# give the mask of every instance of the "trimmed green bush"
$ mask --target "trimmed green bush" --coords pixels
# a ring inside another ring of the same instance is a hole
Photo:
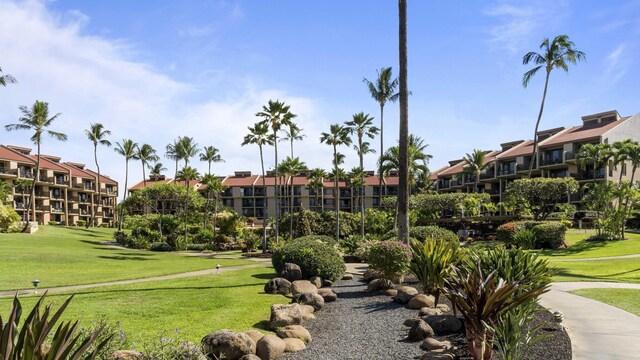
[[[293,241],[288,242],[283,246],[275,250],[272,257],[272,263],[277,273],[280,273],[284,268],[285,263],[293,263],[298,265],[301,269],[303,278],[309,278],[313,276],[319,276],[324,279],[335,281],[342,277],[346,269],[342,256],[330,245],[315,240],[305,239],[298,239]]]
[[[537,225],[533,229],[536,239],[536,248],[546,248],[555,249],[559,248],[564,244],[565,240],[565,234],[567,229],[565,225],[560,222],[549,222]]]
[[[155,242],[151,244],[149,248],[151,251],[164,252],[168,252],[173,250],[172,246],[168,244],[165,242]]]
[[[81,227],[86,225],[86,221],[84,220],[77,220],[76,222],[76,226],[77,226]]]
[[[309,235],[305,236],[299,237],[293,240],[294,241],[304,241],[308,240],[315,241],[319,241],[323,243],[328,244],[332,246],[336,244],[335,238],[331,237],[332,236],[320,235]]]
[[[456,234],[449,230],[433,225],[428,226],[419,226],[411,227],[409,233],[409,237],[417,239],[420,241],[424,241],[428,238],[435,238],[440,240],[451,241],[458,241]],[[391,230],[384,235],[383,239],[387,240],[397,238],[397,230]]]

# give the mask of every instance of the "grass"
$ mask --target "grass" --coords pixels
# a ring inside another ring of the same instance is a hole
[[[600,281],[619,282],[640,283],[640,258],[628,258],[626,259],[600,260],[588,261],[554,261],[550,263],[558,272],[553,281]]]
[[[603,289],[600,288],[596,289],[582,289],[571,291],[571,293],[605,303],[616,307],[636,315],[636,316],[640,316],[640,290],[636,289]]]
[[[595,234],[595,230],[569,230],[566,235],[566,242],[568,246],[566,249],[546,250],[542,250],[537,253],[552,260],[559,259],[588,258],[592,258],[640,254],[640,234],[632,233],[626,233],[627,239],[623,240],[601,241],[591,241],[585,240],[590,236]]]
[[[113,323],[120,321],[120,328],[124,330],[128,346],[159,339],[163,336],[179,337],[181,341],[190,341],[197,344],[205,334],[224,328],[241,331],[253,328],[263,329],[270,316],[270,304],[289,303],[289,299],[281,295],[272,295],[262,294],[264,285],[275,273],[271,267],[259,267],[200,277],[150,282],[119,286],[101,287],[78,292],[63,316],[68,319],[82,317],[85,324],[96,319],[104,318]],[[52,301],[56,304],[55,308],[67,298],[69,294],[52,294],[47,296],[46,304]],[[38,296],[21,297],[24,311],[30,310],[37,300]],[[11,298],[1,298],[0,303],[0,314],[9,314]],[[177,336],[173,330],[180,329]]]
[[[39,278],[41,287],[53,287],[158,276],[212,268],[219,264],[224,267],[254,263],[231,256],[215,259],[189,256],[175,253],[163,253],[119,248],[100,244],[112,240],[114,229],[62,227],[56,226],[42,226],[36,234],[0,234],[0,252],[3,256],[0,265],[0,290],[30,289],[32,279]]]

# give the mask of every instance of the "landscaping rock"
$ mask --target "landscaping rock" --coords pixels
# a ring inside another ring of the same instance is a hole
[[[290,263],[285,263],[285,266],[280,275],[284,278],[291,282],[302,279],[302,274],[301,269],[298,265]]]
[[[284,278],[273,278],[266,283],[264,288],[264,292],[268,294],[279,294],[286,295],[291,292],[291,282]]]
[[[342,280],[351,280],[353,279],[353,275],[348,273],[347,273],[342,276]]]
[[[240,358],[240,360],[261,360],[260,357],[259,357],[254,354],[247,354]]]
[[[323,287],[329,287],[333,286],[333,281],[325,279],[323,279],[322,286]]]
[[[309,305],[313,307],[315,311],[319,310],[323,307],[325,302],[322,296],[315,292],[307,292],[303,293],[299,293],[292,298],[292,303],[302,304],[305,305]]]
[[[310,282],[315,285],[317,289],[320,289],[322,286],[323,285],[322,278],[318,276],[314,276],[309,279]]]
[[[438,308],[422,307],[419,312],[419,316],[423,317],[424,316],[429,316],[440,315],[442,314],[442,310]]]
[[[404,326],[408,327],[412,327],[414,324],[416,322],[421,319],[419,318],[407,318],[403,323]]]
[[[300,339],[307,344],[311,342],[312,340],[311,336],[308,330],[303,327],[299,325],[291,325],[277,329],[277,335],[282,338],[293,338]]]
[[[413,323],[408,333],[407,339],[410,341],[419,341],[423,340],[428,337],[434,336],[434,332],[432,328],[423,320],[418,320]]]
[[[464,327],[462,321],[453,315],[436,315],[423,318],[429,325],[438,336],[458,333],[463,331]]]
[[[451,310],[451,308],[446,304],[438,304],[436,307],[436,308],[441,310],[443,313],[450,312]]]
[[[415,296],[404,292],[399,292],[393,297],[393,301],[400,304],[406,304]]]
[[[256,346],[256,355],[262,360],[273,360],[277,359],[283,355],[285,351],[286,347],[286,343],[282,339],[277,336],[271,334],[267,334],[261,338],[258,342]]]
[[[400,286],[395,289],[399,292],[397,293],[406,293],[406,294],[414,296],[419,294],[418,290],[416,288],[409,286]]]
[[[279,327],[290,325],[297,325],[302,324],[303,319],[302,310],[299,304],[295,303],[296,304],[275,304],[271,306],[271,315],[269,325],[271,329],[275,329]]]
[[[284,338],[283,341],[284,341],[286,345],[285,352],[297,352],[306,349],[306,345],[304,341],[300,339],[296,338]]]
[[[332,302],[337,300],[337,295],[332,289],[328,288],[320,288],[322,289],[318,289],[318,294],[323,298],[325,303],[328,302]]]
[[[428,307],[433,308],[435,305],[435,299],[433,296],[429,295],[421,294],[419,294],[415,296],[407,303],[408,308],[418,310],[418,309],[422,309],[424,307]]]
[[[423,349],[428,351],[437,350],[451,350],[454,348],[453,347],[449,341],[440,341],[436,339],[432,338],[427,338],[422,342],[421,347]]]
[[[137,360],[142,359],[143,355],[139,352],[130,350],[118,350],[113,353],[113,359],[116,360]]]
[[[248,335],[242,332],[235,332],[227,329],[223,329],[207,335],[201,340],[201,348],[203,353],[208,356],[213,356],[217,358],[223,356],[227,359],[232,360],[238,360],[245,355],[250,354],[255,354],[256,346]]]
[[[375,279],[368,283],[367,290],[370,292],[384,290],[391,288],[393,285],[391,282],[385,279]]]
[[[435,351],[430,351],[424,354],[421,358],[421,360],[454,360],[455,356],[452,354],[447,352],[434,350]]]
[[[368,270],[363,273],[363,280],[367,281],[368,282],[373,280],[379,278],[379,275],[374,272],[370,270]]]
[[[318,289],[318,288],[309,281],[307,280],[296,280],[298,281],[293,281],[291,287],[291,292],[293,296],[294,296],[300,293],[317,293]]]
[[[255,345],[264,335],[266,335],[261,332],[256,330],[248,330],[244,332],[251,338]]]
[[[397,295],[398,291],[395,289],[388,289],[384,291],[384,295],[390,296],[394,297],[393,296]]]

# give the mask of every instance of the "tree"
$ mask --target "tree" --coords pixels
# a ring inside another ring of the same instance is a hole
[[[177,176],[179,169],[178,163],[181,158],[179,153],[180,149],[179,138],[174,140],[174,142],[167,145],[166,144],[165,151],[165,155],[168,159],[176,161],[175,162],[175,167],[174,178],[177,178]]]
[[[212,146],[205,146],[202,153],[200,153],[200,161],[206,161],[208,164],[208,174],[211,174],[211,164],[214,163],[225,162],[225,161],[221,156],[218,149]]]
[[[568,73],[568,63],[576,64],[577,61],[586,60],[586,56],[584,52],[575,49],[574,44],[567,35],[558,35],[550,42],[548,38],[544,39],[539,47],[543,53],[529,52],[523,56],[523,66],[533,62],[536,66],[523,75],[522,82],[523,87],[527,87],[531,79],[540,69],[544,68],[546,72],[545,82],[542,99],[534,131],[532,159],[529,165],[529,172],[528,176],[531,177],[534,161],[537,163],[538,137],[537,137],[540,121],[543,113],[550,75],[552,70],[558,68],[562,69]]]
[[[142,166],[143,178],[143,183],[146,188],[146,174],[145,170],[150,167],[149,162],[156,162],[160,159],[156,154],[156,152],[151,145],[147,144],[143,144],[142,146],[136,146],[136,158],[141,161]]]
[[[467,164],[464,170],[475,178],[475,183],[474,192],[478,192],[478,184],[480,180],[480,176],[481,172],[487,168],[489,164],[485,160],[485,155],[489,153],[489,151],[474,149],[471,154],[467,153],[463,159]]]
[[[269,133],[269,125],[263,122],[258,122],[252,127],[248,127],[249,133],[245,136],[241,145],[244,146],[250,144],[258,145],[259,149],[262,175],[263,199],[263,236],[262,241],[263,253],[266,253],[267,249],[266,233],[267,205],[267,196],[263,151],[263,146],[274,144],[274,136]]]
[[[340,203],[339,180],[339,168],[338,170],[339,159],[337,150],[337,146],[344,145],[351,145],[351,140],[349,137],[349,129],[338,124],[331,124],[329,133],[323,132],[320,138],[320,142],[332,146],[333,150],[334,174],[335,193],[334,198],[335,199],[334,204],[336,216],[336,240],[339,240],[340,219],[339,217]]]
[[[379,129],[373,125],[373,119],[375,119],[368,114],[361,113],[354,114],[352,120],[345,123],[348,127],[351,134],[355,134],[357,138],[357,144],[353,146],[359,157],[360,177],[359,182],[361,186],[359,190],[360,200],[361,226],[361,236],[364,237],[364,166],[363,162],[365,153],[375,153],[375,150],[371,149],[369,143],[363,140],[365,136],[372,139],[379,133]]]
[[[97,203],[101,205],[101,195],[102,191],[101,184],[101,174],[100,167],[98,162],[97,153],[97,148],[98,144],[103,145],[109,147],[111,146],[111,142],[105,138],[112,133],[108,130],[100,123],[91,123],[89,129],[85,130],[86,137],[93,143],[94,149],[94,159],[97,170],[97,186],[98,192],[97,199]],[[95,224],[95,212],[92,211],[91,224]],[[87,227],[90,225],[87,223]]]
[[[535,220],[544,220],[554,209],[556,204],[567,202],[569,196],[577,191],[579,187],[578,183],[574,178],[568,177],[563,178],[538,178],[518,179],[509,183],[503,195],[505,205],[513,207],[520,211],[531,213]]]
[[[184,167],[188,167],[190,159],[198,154],[198,145],[192,137],[185,136],[178,138],[178,146],[176,150],[180,160],[184,160]]]
[[[606,144],[583,144],[575,156],[576,162],[581,169],[585,171],[588,170],[588,165],[592,166],[592,179],[594,183],[597,181],[597,169],[604,166],[613,155],[610,145]]]
[[[288,175],[291,180],[290,190],[289,209],[289,213],[290,225],[289,234],[293,234],[293,217],[295,202],[294,183],[293,178],[299,174],[303,171],[307,169],[306,164],[297,157],[295,158],[288,157],[281,163],[284,176],[285,175]]]
[[[162,163],[158,162],[157,161],[150,169],[150,178],[153,178],[158,179],[161,175],[162,177],[162,172],[166,171],[168,169],[164,167]]]
[[[36,219],[35,193],[36,187],[36,182],[38,178],[40,169],[40,161],[42,138],[43,132],[60,141],[67,141],[67,135],[56,131],[48,130],[54,120],[62,114],[58,113],[49,118],[49,112],[48,103],[36,100],[30,109],[24,105],[19,108],[23,115],[18,119],[19,123],[6,125],[5,128],[7,131],[22,130],[30,130],[35,131],[30,139],[37,147],[36,167],[31,186],[31,196],[29,200],[29,205],[33,215],[33,219]],[[25,231],[29,226],[29,216],[28,214],[24,229]]]
[[[218,197],[220,193],[224,190],[224,186],[219,179],[219,178],[211,174],[205,174],[201,181],[202,185],[206,187],[204,189],[205,195],[205,199],[203,227],[206,229],[208,216],[207,217],[211,195],[215,196],[214,197],[214,237],[215,239],[216,226],[215,222],[215,218],[217,213],[218,203]]]
[[[277,100],[275,101],[269,100],[267,105],[263,106],[260,112],[256,113],[256,116],[262,118],[264,123],[270,127],[273,133],[274,156],[275,158],[274,164],[275,170],[275,186],[276,190],[275,194],[276,210],[274,227],[276,244],[278,241],[278,231],[279,209],[279,196],[278,191],[279,187],[278,178],[278,149],[277,145],[278,141],[278,131],[280,131],[283,126],[290,126],[292,119],[297,116],[290,111],[290,106]]]
[[[178,172],[178,179],[185,182],[186,194],[187,198],[185,202],[184,217],[184,241],[187,241],[188,235],[188,225],[189,203],[189,197],[191,185],[191,181],[198,179],[200,175],[196,169],[192,167],[186,166]]]
[[[425,152],[428,145],[419,137],[412,134],[408,139],[408,159],[409,163],[408,174],[409,190],[411,191],[419,178],[420,178],[421,174],[429,172],[428,163],[433,156]],[[392,171],[400,171],[400,152],[399,145],[388,149],[386,153],[380,157],[379,161],[381,162],[382,175],[387,176]]]
[[[0,202],[2,203],[6,202],[8,197],[13,193],[13,187],[8,181],[4,180],[0,180]]]
[[[128,185],[128,170],[129,160],[137,160],[136,148],[138,147],[138,144],[134,142],[130,139],[123,139],[122,143],[116,142],[115,152],[125,157],[125,181],[123,201],[127,199]],[[123,230],[122,229],[122,225],[124,214],[122,206],[121,208],[119,218],[119,231]]]
[[[17,82],[15,78],[12,76],[8,74],[2,75],[2,70],[0,67],[0,85],[6,87],[6,85],[11,83],[15,83]]]
[[[398,0],[399,14],[399,99],[400,105],[399,136],[399,180],[398,203],[398,240],[409,244],[409,203],[410,189],[409,166],[410,162],[409,155],[408,111],[408,103],[407,64],[408,60],[407,49],[407,4],[406,0]]]
[[[301,141],[307,136],[301,133],[303,129],[299,128],[295,123],[291,122],[285,130],[285,136],[280,141],[290,141],[291,158],[294,158],[294,141]]]
[[[327,176],[326,170],[319,168],[315,168],[310,171],[308,178],[309,181],[308,188],[314,191],[316,211],[318,206],[319,194],[320,192],[321,211],[324,211],[324,202],[323,204],[324,192],[323,190],[324,186],[324,180]]]

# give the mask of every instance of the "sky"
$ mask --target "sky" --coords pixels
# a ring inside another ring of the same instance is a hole
[[[272,98],[288,103],[306,137],[293,150],[309,167],[331,167],[332,149],[318,139],[334,123],[343,123],[359,112],[369,113],[379,123],[379,107],[369,94],[362,78],[374,80],[378,69],[390,66],[398,73],[397,2],[386,0],[317,1],[147,0],[132,1],[34,0],[18,1],[0,0],[0,68],[19,82],[0,89],[0,125],[16,123],[21,115],[19,106],[30,106],[37,100],[49,102],[50,113],[62,113],[50,128],[68,134],[65,144],[45,137],[41,151],[93,167],[93,147],[83,132],[92,123],[99,122],[112,132],[112,143],[127,138],[154,146],[170,176],[174,173],[174,163],[164,157],[164,147],[179,136],[192,136],[200,147],[213,145],[227,162],[213,165],[213,173],[224,176],[238,170],[261,171],[257,146],[240,146],[249,126],[260,120],[254,115]],[[433,158],[429,165],[433,171],[475,149],[498,149],[500,143],[531,138],[542,96],[544,73],[537,75],[525,89],[521,84],[522,74],[532,67],[521,64],[524,53],[538,51],[541,40],[565,33],[588,58],[566,72],[553,70],[540,129],[579,125],[581,116],[615,109],[623,116],[640,113],[640,0],[560,0],[408,1],[408,71],[410,132],[424,139]],[[102,172],[125,184],[124,158],[105,146],[97,150]],[[395,144],[398,137],[398,103],[390,103],[384,108],[385,147]],[[0,144],[29,146],[30,133],[0,131]],[[142,179],[141,163],[130,163],[129,187]],[[338,150],[347,155],[345,169],[358,165],[353,148],[343,147]],[[273,149],[265,150],[265,168],[274,168]],[[378,154],[365,157],[365,168],[373,170]],[[208,165],[195,158],[189,163],[205,173]],[[280,142],[280,153],[288,156],[289,144]]]

